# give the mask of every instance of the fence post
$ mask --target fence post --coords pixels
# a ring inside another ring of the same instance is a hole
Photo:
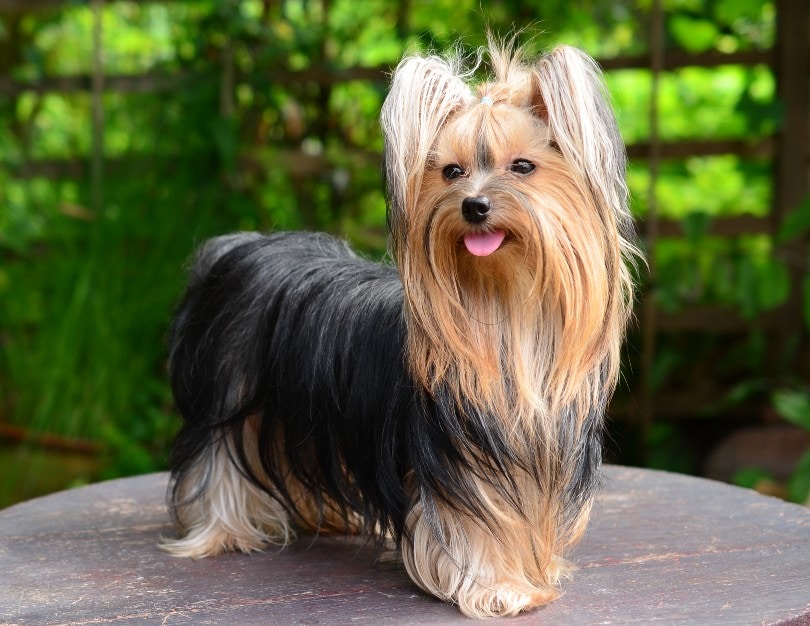
[[[91,8],[93,15],[93,42],[91,87],[92,143],[91,166],[91,205],[96,217],[100,218],[103,210],[104,164],[104,105],[103,101],[104,89],[103,38],[103,6],[104,0],[91,0]]]
[[[784,107],[782,125],[777,137],[772,222],[773,229],[776,234],[787,214],[798,206],[810,192],[810,151],[807,146],[810,141],[810,6],[806,1],[777,0],[776,62],[775,67],[778,96]],[[773,358],[776,372],[784,374],[799,373],[810,368],[806,353],[807,335],[803,312],[803,290],[808,269],[807,240],[806,234],[789,242],[779,251],[782,258],[786,259],[790,276],[790,297],[782,311]]]

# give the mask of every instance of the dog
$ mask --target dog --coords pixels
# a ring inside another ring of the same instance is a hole
[[[605,409],[619,378],[620,352],[634,297],[632,266],[638,256],[625,179],[625,152],[598,65],[580,50],[562,45],[532,61],[518,45],[491,40],[472,63],[461,56],[408,55],[397,65],[381,114],[391,264],[371,263],[331,236],[314,233],[239,233],[212,239],[200,248],[169,334],[169,371],[176,405],[185,420],[170,453],[170,506],[181,535],[162,544],[173,555],[197,558],[229,551],[249,552],[292,541],[297,531],[359,534],[396,547],[414,584],[474,617],[513,615],[554,601],[570,568],[565,556],[584,532],[599,481]],[[492,79],[475,84],[471,76],[486,55]]]

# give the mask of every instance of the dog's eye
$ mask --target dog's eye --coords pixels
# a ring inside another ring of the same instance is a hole
[[[456,164],[451,164],[444,167],[442,171],[442,174],[445,180],[454,180],[464,175],[464,170],[460,165]]]
[[[518,159],[510,163],[509,170],[515,173],[522,175],[527,175],[533,172],[536,166],[531,162],[525,159]]]

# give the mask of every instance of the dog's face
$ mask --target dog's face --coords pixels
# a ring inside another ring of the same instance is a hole
[[[428,162],[422,184],[420,207],[428,207],[412,220],[412,236],[422,231],[429,256],[439,264],[455,261],[470,270],[491,271],[498,266],[522,264],[532,247],[529,243],[536,229],[533,205],[542,193],[543,179],[547,177],[555,153],[549,145],[548,128],[542,121],[523,110],[500,104],[479,103],[453,118],[440,134]],[[442,274],[451,270],[447,266]]]
[[[594,204],[552,141],[550,130],[539,107],[517,106],[508,101],[482,101],[475,103],[451,118],[438,136],[423,176],[418,209],[410,216],[408,234],[410,242],[421,240],[430,265],[440,282],[453,281],[444,286],[464,293],[487,284],[489,289],[520,290],[522,298],[538,298],[544,290],[570,287],[572,281],[581,282],[587,276],[573,274],[601,275],[605,270],[604,256],[593,253],[594,247],[599,248],[603,225]]]

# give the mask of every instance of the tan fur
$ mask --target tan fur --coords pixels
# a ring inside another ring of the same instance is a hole
[[[411,513],[412,544],[402,548],[409,574],[424,590],[456,603],[467,616],[510,615],[554,600],[565,567],[562,555],[576,542],[586,527],[591,501],[583,502],[577,511],[562,510],[566,491],[574,479],[570,451],[556,441],[564,420],[573,414],[575,431],[615,385],[619,370],[619,350],[631,310],[632,284],[629,267],[637,253],[631,242],[622,146],[596,65],[580,51],[561,46],[534,64],[523,61],[520,50],[490,42],[493,80],[474,89],[460,87],[464,76],[451,63],[443,67],[419,58],[404,60],[394,77],[395,92],[384,106],[383,125],[387,136],[409,134],[411,144],[387,153],[391,209],[395,216],[392,247],[405,284],[408,362],[415,378],[428,389],[449,388],[455,397],[497,420],[528,465],[540,468],[540,476],[528,476],[517,466],[510,471],[519,488],[513,502],[504,502],[490,483],[478,480],[478,497],[486,509],[486,523],[445,507],[439,511],[441,534],[428,523],[418,501]],[[460,242],[471,228],[459,211],[465,197],[487,196],[494,206],[485,228],[507,232],[503,247],[488,257],[472,257]],[[518,176],[508,168],[519,157],[537,165],[531,176]],[[442,178],[442,168],[448,164],[460,164],[466,176],[450,182]],[[476,167],[478,145],[488,146],[491,167]],[[534,450],[522,445],[527,441],[545,442]]]
[[[437,541],[432,528],[425,524],[420,504],[411,511],[412,545],[403,549],[403,559],[409,575],[424,590],[444,600],[456,603],[465,614],[477,617],[517,614],[521,611],[552,601],[559,595],[557,584],[562,571],[562,563],[545,563],[526,572],[526,560],[515,557],[518,549],[526,548],[524,541],[517,545],[508,543],[517,533],[495,540],[488,531],[472,522],[447,513],[442,514],[442,520],[448,522],[443,528],[443,543]]]
[[[179,539],[162,539],[160,547],[172,555],[199,558],[232,551],[246,552],[261,551],[268,545],[284,546],[296,537],[293,526],[305,532],[318,532],[322,534],[359,534],[365,531],[359,515],[351,514],[346,518],[343,511],[330,499],[322,497],[318,500],[288,472],[286,479],[286,488],[296,508],[297,515],[292,519],[278,499],[268,494],[273,491],[261,468],[258,451],[258,415],[245,422],[243,438],[252,472],[257,476],[265,476],[263,490],[246,478],[239,468],[225,441],[214,446],[214,451],[205,464],[200,463],[180,486],[180,505],[175,507],[176,523],[182,535]],[[274,455],[279,459],[284,458],[278,438],[271,442],[275,449]]]
[[[162,538],[161,548],[172,555],[196,558],[201,558],[231,551],[250,552],[263,550],[267,544],[286,545],[294,536],[287,513],[278,501],[246,478],[228,453],[226,441],[221,441],[211,449],[209,457],[203,460],[179,487],[178,505],[174,507],[177,525],[182,532],[182,537],[175,539]]]

